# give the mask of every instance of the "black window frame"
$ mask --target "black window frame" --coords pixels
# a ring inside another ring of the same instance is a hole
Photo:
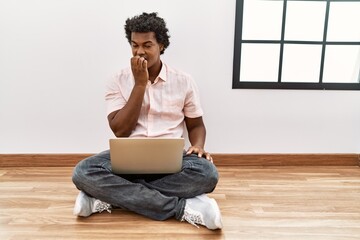
[[[360,45],[360,42],[350,42],[326,41],[330,4],[332,2],[359,2],[360,0],[296,0],[299,1],[322,1],[326,2],[326,8],[324,29],[322,41],[302,41],[284,40],[285,27],[286,21],[286,9],[288,0],[283,0],[283,10],[281,32],[281,40],[243,40],[242,37],[243,9],[244,0],[236,0],[235,29],[234,45],[233,68],[233,76],[232,89],[297,89],[320,90],[360,90],[360,83],[322,83],[325,54],[327,45]],[[280,55],[279,59],[278,82],[270,82],[240,81],[241,51],[241,47],[243,43],[274,44],[272,43],[280,44]],[[281,82],[281,78],[283,59],[283,52],[284,44],[303,44],[322,45],[321,63],[320,65],[319,82]]]

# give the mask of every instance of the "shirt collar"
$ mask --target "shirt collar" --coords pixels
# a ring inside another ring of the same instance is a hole
[[[166,68],[167,68],[165,64],[163,62],[162,65],[161,70],[160,72],[154,83],[156,83],[159,79],[165,82],[167,81],[167,76],[166,71],[167,73]]]

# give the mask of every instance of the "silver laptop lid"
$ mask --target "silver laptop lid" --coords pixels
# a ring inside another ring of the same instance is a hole
[[[175,173],[180,171],[182,166],[183,153],[184,149],[184,138],[118,138],[109,140],[110,146],[110,152],[112,171],[117,174],[158,174]]]

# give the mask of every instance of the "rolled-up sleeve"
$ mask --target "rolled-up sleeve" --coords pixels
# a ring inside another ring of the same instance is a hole
[[[105,94],[105,98],[107,114],[108,115],[111,113],[124,107],[126,103],[126,99],[125,98],[122,94],[119,84],[120,77],[121,76],[117,75],[116,76],[111,79],[111,80],[107,82],[106,87]]]
[[[188,82],[188,87],[185,101],[184,110],[184,115],[187,117],[192,118],[201,117],[203,114],[203,110],[201,106],[199,92],[198,88],[195,82],[192,78],[193,77],[189,77]]]

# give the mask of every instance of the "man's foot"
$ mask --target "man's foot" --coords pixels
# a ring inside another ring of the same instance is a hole
[[[87,217],[91,215],[93,213],[99,212],[100,213],[105,210],[110,213],[111,213],[111,205],[107,203],[101,201],[97,199],[91,197],[87,195],[82,191],[78,194],[75,204],[73,212],[74,215],[83,217]]]
[[[181,221],[186,221],[197,227],[199,227],[195,224],[200,224],[205,226],[209,229],[213,230],[222,228],[222,223],[220,210],[215,200],[215,199],[207,197],[205,194],[193,198],[187,199],[186,202],[183,217],[182,215]]]

